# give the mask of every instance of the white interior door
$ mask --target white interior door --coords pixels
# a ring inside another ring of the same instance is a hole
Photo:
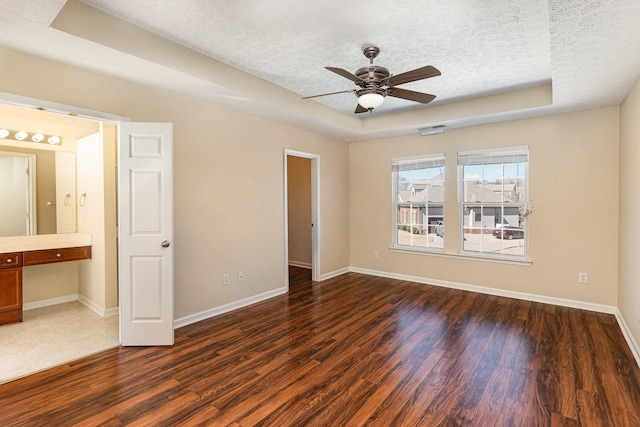
[[[122,346],[172,345],[174,340],[173,317],[173,200],[172,151],[173,125],[169,123],[121,123],[119,133],[118,197],[119,209],[119,257],[120,333]]]

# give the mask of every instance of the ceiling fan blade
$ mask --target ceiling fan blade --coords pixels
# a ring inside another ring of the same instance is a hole
[[[348,71],[341,68],[331,67],[325,67],[326,69],[335,73],[341,76],[351,80],[355,82],[356,83],[364,83],[365,81],[353,74]]]
[[[386,83],[390,86],[394,86],[441,75],[441,72],[433,66],[426,66],[420,68],[409,71],[399,74],[391,76],[385,80],[383,80],[383,83]]]
[[[304,97],[301,99],[307,99],[325,96],[333,95],[343,93],[351,93],[355,92],[355,89],[351,89],[353,90],[347,90],[329,93],[322,94]]]
[[[389,96],[408,100],[425,104],[430,102],[437,97],[434,95],[413,91],[408,90],[394,87],[387,90],[387,95]]]
[[[370,111],[369,110],[363,107],[359,104],[358,103],[355,112],[357,114],[362,113]]]

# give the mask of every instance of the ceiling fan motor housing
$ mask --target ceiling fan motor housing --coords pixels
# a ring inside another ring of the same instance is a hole
[[[384,67],[375,65],[370,65],[370,66],[359,68],[355,73],[356,76],[364,81],[367,84],[361,84],[360,87],[379,87],[382,80],[389,77],[390,73],[388,69]]]

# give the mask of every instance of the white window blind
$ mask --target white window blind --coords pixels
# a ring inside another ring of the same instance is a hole
[[[477,165],[486,164],[509,163],[519,163],[528,161],[528,147],[524,146],[525,147],[514,147],[506,149],[494,150],[486,150],[462,152],[458,153],[458,165]]]
[[[419,169],[424,169],[440,167],[444,167],[445,163],[444,154],[439,154],[439,155],[427,158],[423,158],[411,160],[392,160],[392,171],[395,172],[407,171]]]

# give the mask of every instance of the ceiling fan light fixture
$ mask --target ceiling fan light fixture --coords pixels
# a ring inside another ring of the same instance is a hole
[[[372,90],[358,95],[358,101],[359,105],[368,110],[374,109],[382,105],[384,102],[385,97],[382,91]]]

